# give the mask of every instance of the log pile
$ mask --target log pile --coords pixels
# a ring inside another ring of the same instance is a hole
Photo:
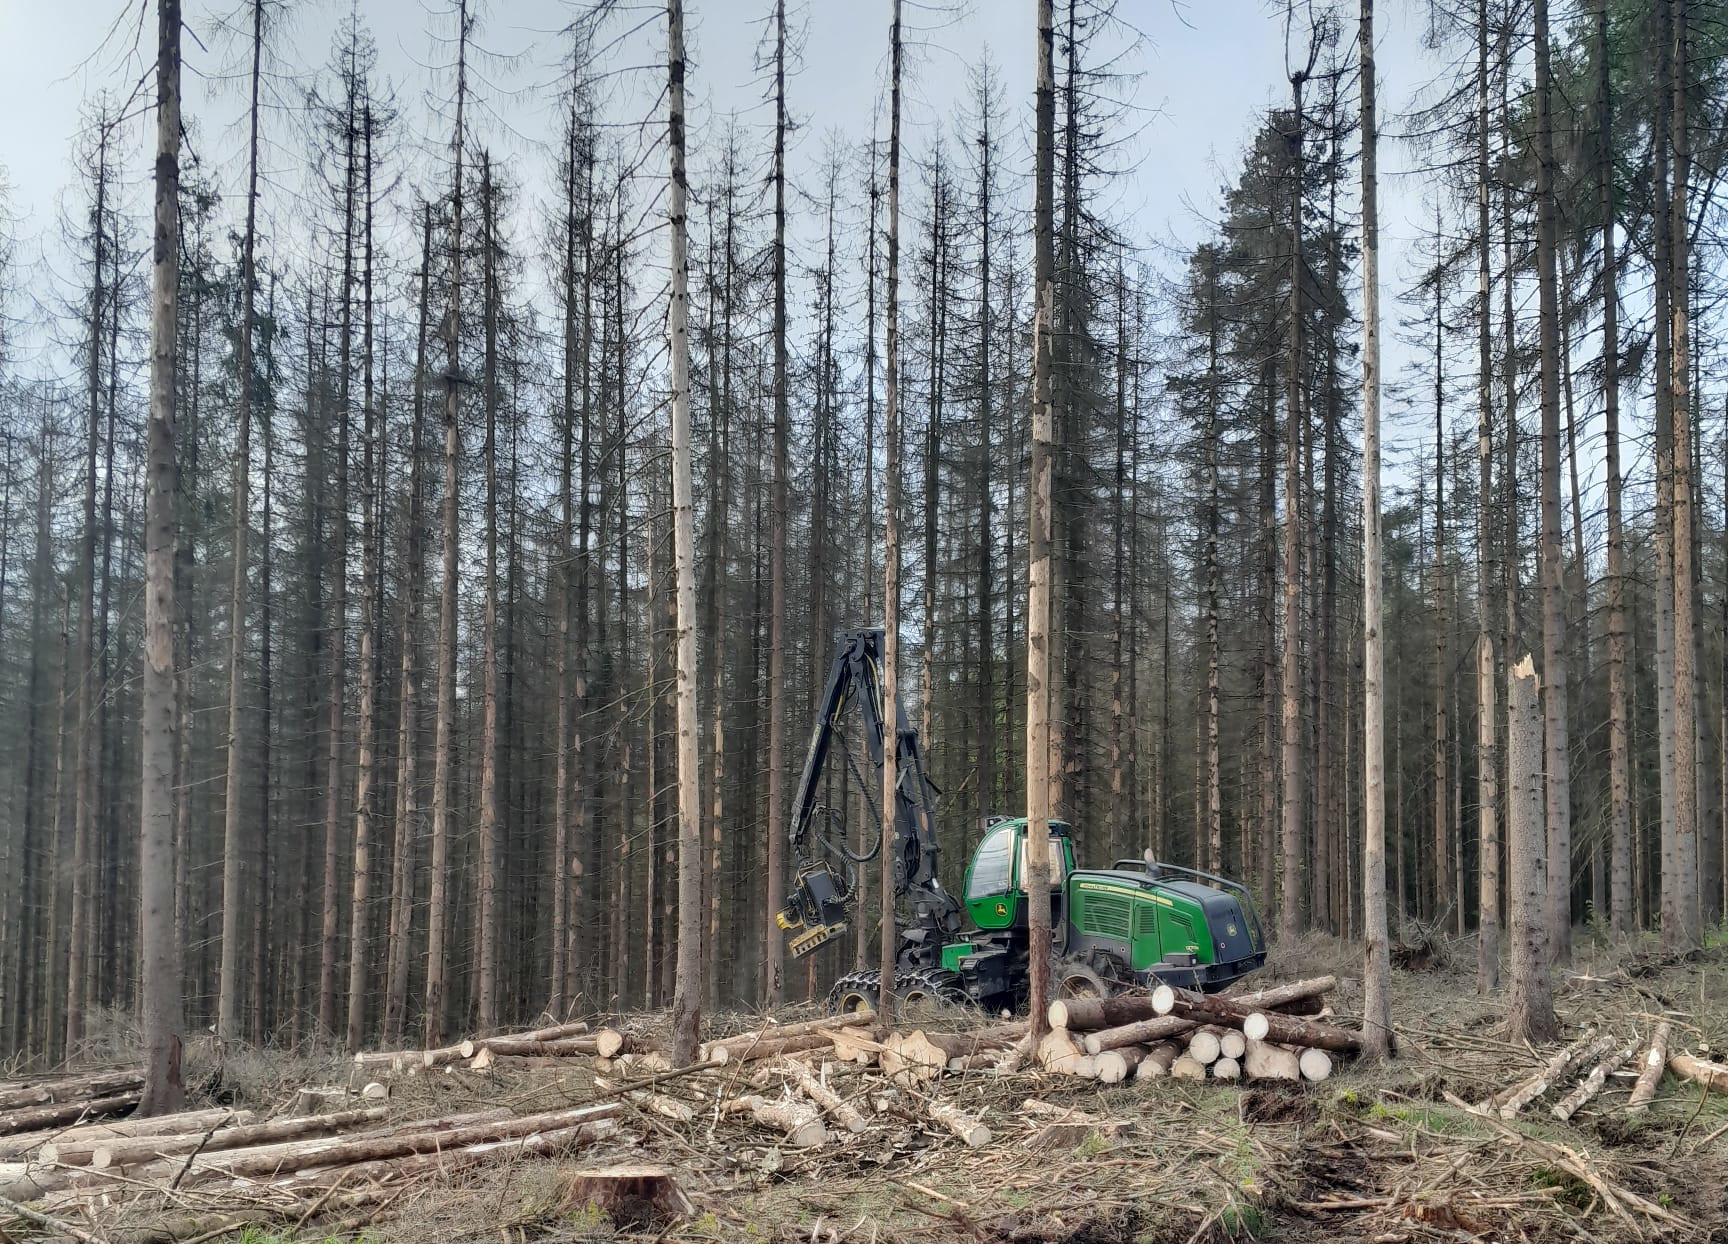
[[[1336,978],[1325,976],[1235,996],[1204,994],[1164,985],[1147,994],[1125,994],[1107,998],[1059,999],[1049,1005],[1050,1033],[1035,1050],[1036,1060],[1046,1071],[1116,1083],[1131,1075],[1138,1081],[1170,1076],[1178,1079],[1319,1081],[1331,1075],[1335,1055],[1352,1055],[1361,1049],[1361,1033],[1332,1022],[1324,999],[1337,985]]]
[[[72,1126],[127,1113],[138,1103],[143,1074],[136,1068],[112,1068],[31,1082],[9,1083],[0,1087],[0,1158],[19,1147],[6,1139],[49,1128]]]
[[[1625,1108],[1629,1114],[1644,1110],[1653,1098],[1665,1070],[1728,1093],[1728,1069],[1682,1054],[1668,1057],[1669,1023],[1662,1020],[1651,1033],[1646,1043],[1619,1040],[1612,1034],[1588,1026],[1580,1037],[1549,1055],[1540,1067],[1474,1104],[1458,1103],[1476,1114],[1511,1121],[1541,1099],[1571,1083],[1571,1088],[1549,1107],[1549,1115],[1562,1122],[1570,1121],[1602,1092],[1616,1074],[1637,1077]],[[1636,1072],[1622,1070],[1630,1065]]]

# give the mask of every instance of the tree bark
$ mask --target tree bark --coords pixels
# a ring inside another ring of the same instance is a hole
[[[671,1061],[681,1067],[694,1062],[699,1034],[701,982],[702,881],[694,558],[695,554],[690,416],[690,353],[688,331],[687,188],[685,161],[685,61],[682,0],[668,0],[668,123],[670,172],[671,280],[669,323],[672,392],[671,425],[676,612],[676,685],[678,817],[677,886],[679,912]]]
[[[175,952],[173,831],[175,734],[177,724],[173,635],[176,465],[174,430],[179,260],[180,0],[158,0],[157,119],[155,179],[155,223],[151,293],[151,346],[146,558],[139,865],[141,980],[140,996],[144,1057],[144,1083],[137,1114],[146,1117],[177,1111],[183,1098],[181,1059],[181,966]]]
[[[1034,251],[1035,303],[1027,622],[1028,663],[1026,736],[1027,870],[1030,1006],[1032,1039],[1038,1040],[1047,1029],[1052,915],[1049,897],[1049,852],[1045,845],[1052,808],[1051,739],[1051,518],[1055,417],[1052,395],[1052,365],[1054,301],[1053,242],[1054,96],[1052,65],[1054,37],[1052,0],[1037,0]]]
[[[1362,375],[1363,443],[1363,524],[1364,631],[1363,912],[1365,947],[1363,1023],[1365,1051],[1373,1057],[1385,1058],[1391,1053],[1390,952],[1385,882],[1384,663],[1382,632],[1379,277],[1376,99],[1372,0],[1362,0],[1359,27],[1362,92],[1362,258],[1364,289]]]
[[[1687,108],[1687,82],[1689,74],[1688,7],[1686,0],[1668,0],[1672,46],[1672,192],[1670,196],[1670,345],[1672,517],[1674,834],[1672,877],[1675,890],[1674,928],[1663,930],[1670,949],[1693,949],[1701,943],[1698,771],[1696,594],[1692,529],[1694,518],[1690,344],[1690,232],[1688,186],[1691,166]],[[1671,878],[1664,872],[1665,890]]]
[[[1508,853],[1511,900],[1511,975],[1507,1007],[1509,1028],[1514,1038],[1537,1044],[1553,1040],[1558,1027],[1553,1008],[1548,935],[1550,924],[1548,865],[1542,808],[1542,720],[1538,706],[1539,680],[1528,655],[1510,672],[1508,706]]]
[[[786,564],[788,511],[788,443],[789,439],[786,267],[786,25],[785,0],[776,0],[774,16],[775,41],[774,62],[775,122],[773,166],[775,232],[773,250],[773,474],[770,504],[770,554],[769,727],[767,773],[765,937],[767,990],[764,997],[771,1008],[783,999],[784,941],[773,921],[784,900],[783,825],[785,725]]]
[[[242,740],[247,605],[251,415],[253,370],[252,349],[256,286],[255,253],[259,111],[264,9],[263,0],[253,0],[247,188],[241,260],[240,322],[236,334],[236,411],[233,488],[232,572],[229,614],[227,741],[224,812],[221,949],[219,969],[217,1039],[230,1042],[239,1036],[241,914],[246,901],[246,856],[249,846],[242,827],[241,788],[245,758]]]
[[[1543,582],[1543,664],[1546,753],[1544,775],[1547,810],[1547,897],[1552,962],[1564,964],[1571,960],[1571,830],[1565,585],[1561,544],[1560,479],[1559,309],[1557,284],[1558,210],[1555,195],[1548,0],[1534,0],[1537,131],[1536,197],[1541,369],[1541,547]]]
[[[441,331],[445,346],[444,470],[442,574],[437,657],[439,668],[435,730],[427,964],[424,997],[425,1045],[434,1047],[442,1042],[449,956],[447,944],[451,800],[453,791],[456,649],[458,636],[457,591],[460,438],[459,353],[461,305],[463,114],[466,90],[466,45],[471,26],[466,0],[458,0],[456,116],[451,145],[453,164],[449,302]]]

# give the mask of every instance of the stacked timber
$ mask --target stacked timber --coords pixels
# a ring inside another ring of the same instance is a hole
[[[105,1119],[125,1115],[138,1103],[143,1078],[140,1068],[113,1068],[29,1081],[10,1082],[0,1088],[0,1139],[49,1128],[73,1126],[92,1120]],[[0,1142],[0,1155],[8,1148]]]
[[[1163,985],[1150,992],[1099,998],[1058,999],[1049,1006],[1050,1034],[1040,1042],[1036,1057],[1045,1070],[1115,1083],[1128,1077],[1235,1080],[1323,1080],[1331,1074],[1334,1056],[1354,1054],[1361,1049],[1361,1033],[1329,1021],[1324,999],[1336,986],[1336,978],[1324,976],[1239,995],[1204,994]]]

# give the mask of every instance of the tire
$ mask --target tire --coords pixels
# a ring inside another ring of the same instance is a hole
[[[1073,960],[1062,960],[1053,965],[1053,982],[1056,996],[1063,999],[1104,998],[1111,996],[1115,991],[1101,975],[1087,964]]]

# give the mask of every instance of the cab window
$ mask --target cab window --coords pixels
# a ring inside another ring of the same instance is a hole
[[[1049,855],[1049,873],[1051,889],[1059,889],[1065,884],[1066,861],[1062,840],[1052,836],[1047,839]],[[1020,842],[1019,875],[1021,879],[1020,888],[1024,889],[1024,879],[1028,873],[1026,851],[1028,839],[1023,837]]]
[[[1013,827],[1005,826],[992,831],[980,845],[976,852],[968,885],[967,899],[976,899],[1006,893],[1010,887],[1010,866],[1014,835]]]

